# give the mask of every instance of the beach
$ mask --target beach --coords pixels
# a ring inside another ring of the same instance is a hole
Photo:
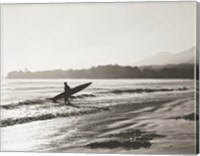
[[[194,88],[194,84],[193,80],[151,80],[148,79],[144,80],[67,80],[71,86],[75,86],[84,82],[92,81],[94,83],[89,87],[76,95],[70,100],[73,106],[66,106],[61,99],[58,103],[54,103],[48,99],[63,90],[62,80],[25,80],[5,81],[3,91],[4,95],[1,107],[1,151],[24,151],[47,152],[92,153],[119,153],[148,154],[195,154],[196,138],[196,133]],[[16,92],[16,95],[10,93]]]

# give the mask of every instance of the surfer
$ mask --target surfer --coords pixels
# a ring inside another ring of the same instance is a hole
[[[67,96],[70,90],[70,88],[67,83],[68,82],[64,82],[64,89],[65,95],[66,95],[64,99],[65,103],[65,105],[67,100],[68,104],[71,104],[69,100],[68,101],[68,96]]]
[[[74,94],[84,89],[93,83],[91,83],[91,82],[80,85],[73,88],[70,88],[67,83],[68,82],[64,82],[64,92],[61,93],[50,99],[54,102],[58,102],[56,101],[62,98],[64,98],[65,102],[65,105],[67,101],[69,105],[71,105],[70,101],[67,99],[70,97]]]

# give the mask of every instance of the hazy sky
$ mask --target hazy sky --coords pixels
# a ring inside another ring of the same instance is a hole
[[[186,49],[195,46],[195,2],[158,2],[150,3],[124,3],[74,4],[47,4],[33,5],[29,4],[25,5],[3,5],[1,12],[1,41],[2,59],[3,63],[2,68],[4,74],[12,70],[28,69],[33,71],[51,69],[87,68],[93,65],[112,64],[117,63],[123,65],[131,64],[147,56],[164,51],[174,52],[175,53]]]

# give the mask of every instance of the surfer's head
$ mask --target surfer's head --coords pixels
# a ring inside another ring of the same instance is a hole
[[[67,84],[67,82],[64,82],[65,87]]]

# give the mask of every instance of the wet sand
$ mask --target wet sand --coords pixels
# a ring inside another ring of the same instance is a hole
[[[63,117],[59,118],[16,125],[1,128],[2,139],[1,140],[1,151],[27,151],[60,152],[89,153],[122,153],[145,154],[195,154],[195,121],[191,118],[188,119],[187,116],[193,116],[194,110],[194,102],[192,97],[186,97],[188,98],[163,101],[147,102],[139,104],[120,104],[116,106],[110,107],[106,110],[95,113],[87,114],[80,116]]]

